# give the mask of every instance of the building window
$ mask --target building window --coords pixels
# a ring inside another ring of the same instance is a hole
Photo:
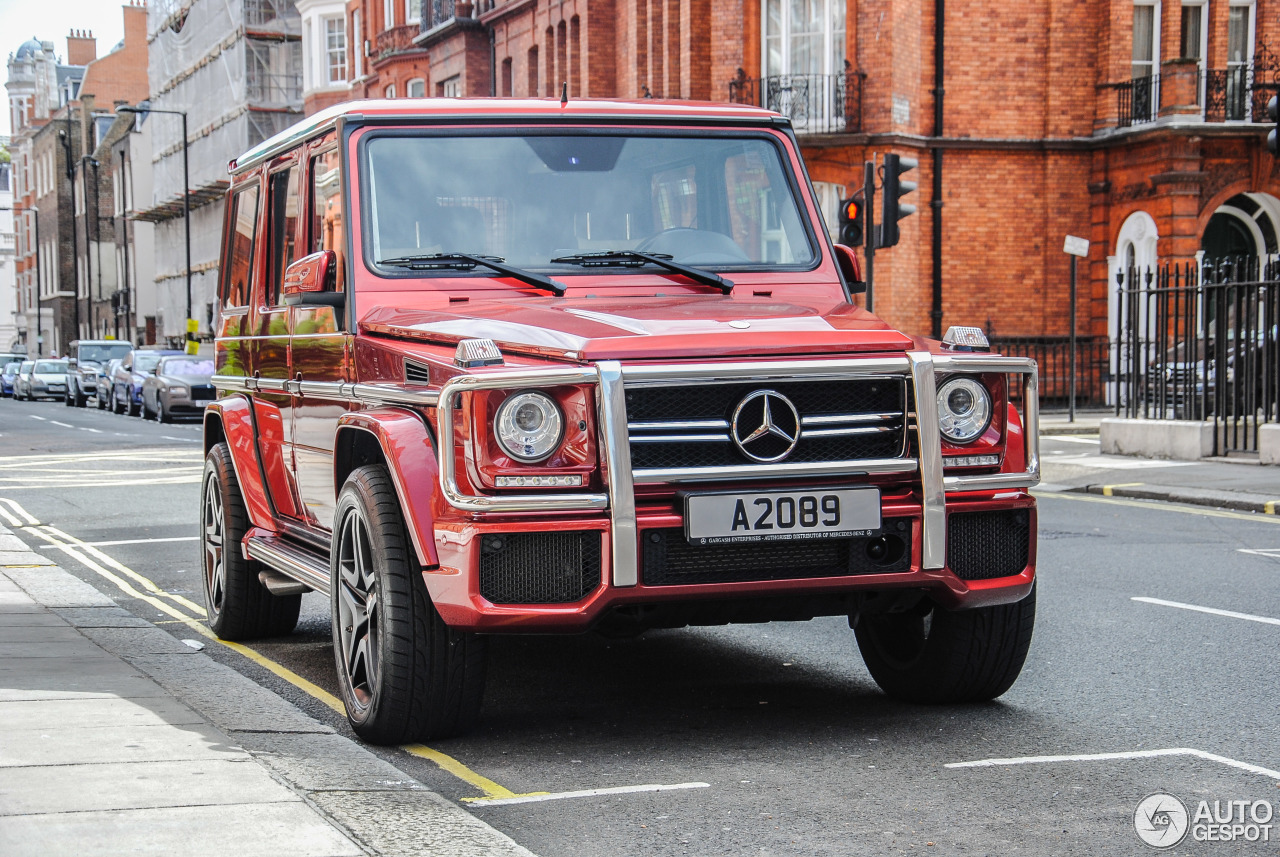
[[[384,15],[383,30],[391,29],[395,24],[394,15],[395,5],[395,0],[383,0],[383,13]]]
[[[386,86],[384,92],[384,97],[388,99],[392,99],[396,97],[396,93],[395,84],[393,83]]]
[[[327,82],[331,84],[343,82],[347,79],[346,42],[345,22],[343,18],[335,17],[324,19],[325,45],[325,53],[327,68]]]
[[[513,60],[509,57],[503,60],[501,68],[501,89],[500,94],[504,97],[511,97],[513,94]]]
[[[1153,77],[1159,59],[1158,50],[1159,40],[1157,8],[1155,4],[1135,4],[1133,14],[1133,39],[1131,65],[1131,75],[1134,80]]]
[[[412,98],[421,98],[425,96],[425,83],[424,79],[419,78],[408,81],[406,85],[406,96]]]
[[[440,96],[448,98],[457,98],[462,96],[462,84],[460,75],[456,75],[441,82],[440,87]]]
[[[798,75],[806,74],[825,75],[838,74],[843,71],[845,56],[845,20],[846,0],[764,0],[764,67],[768,76],[785,74]]]
[[[528,49],[527,58],[527,95],[530,97],[537,97],[539,85],[539,50],[536,45]]]
[[[405,19],[407,24],[420,24],[422,15],[422,0],[405,0]]]
[[[839,242],[839,214],[840,206],[845,190],[844,185],[826,182],[814,181],[813,185],[824,223],[833,242]]]

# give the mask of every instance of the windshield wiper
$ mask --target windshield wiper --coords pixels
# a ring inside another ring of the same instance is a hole
[[[502,257],[474,255],[461,253],[437,253],[396,257],[380,260],[376,264],[405,267],[417,270],[450,269],[461,270],[471,270],[478,266],[482,266],[535,287],[546,290],[557,296],[563,296],[567,287],[564,284],[543,275],[507,265]]]
[[[605,250],[557,257],[550,260],[554,264],[575,264],[583,267],[638,266],[646,263],[655,265],[686,276],[698,283],[718,288],[725,294],[731,293],[734,283],[712,272],[675,262],[670,254],[654,254],[631,250]]]

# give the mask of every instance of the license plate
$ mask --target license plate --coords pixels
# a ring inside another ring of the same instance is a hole
[[[879,489],[874,488],[824,489],[784,492],[687,494],[685,498],[685,538],[692,544],[715,544],[870,536],[881,528]]]

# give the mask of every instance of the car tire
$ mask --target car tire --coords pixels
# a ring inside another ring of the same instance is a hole
[[[168,411],[163,400],[157,395],[157,404],[156,417],[158,422],[167,424],[172,422],[172,416]]]
[[[140,403],[134,403],[131,399],[122,406],[122,413],[127,412],[129,416],[141,416],[142,406]]]
[[[331,610],[335,659],[340,691],[352,729],[363,739],[374,744],[394,744],[438,738],[463,733],[476,721],[481,706],[487,661],[487,638],[449,628],[432,604],[408,535],[393,483],[384,465],[366,465],[353,471],[338,497],[331,559]]]
[[[113,388],[111,395],[111,412],[118,415],[126,413],[127,406],[125,402],[120,401],[117,397]]]
[[[242,540],[249,527],[248,513],[236,477],[228,445],[223,442],[214,445],[205,460],[200,509],[201,539],[201,566],[208,625],[220,639],[239,640],[286,635],[293,631],[299,616],[301,595],[274,596],[259,582],[260,563],[244,556]]]
[[[904,701],[927,704],[972,703],[993,700],[1007,691],[1016,680],[1025,661],[1032,636],[1036,601],[1035,586],[1026,597],[1016,603],[949,612],[925,599],[914,609],[903,612],[860,616],[854,625],[857,642],[872,678],[890,696]]]
[[[100,391],[94,395],[95,406],[97,410],[101,411],[106,409],[106,402],[102,397]]]

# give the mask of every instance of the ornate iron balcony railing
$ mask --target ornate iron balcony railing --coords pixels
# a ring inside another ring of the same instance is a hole
[[[844,72],[832,75],[808,74],[788,74],[749,79],[740,67],[737,77],[729,83],[729,102],[757,105],[789,117],[797,134],[822,134],[857,133],[862,130],[862,84],[866,74],[853,70],[847,60]]]

